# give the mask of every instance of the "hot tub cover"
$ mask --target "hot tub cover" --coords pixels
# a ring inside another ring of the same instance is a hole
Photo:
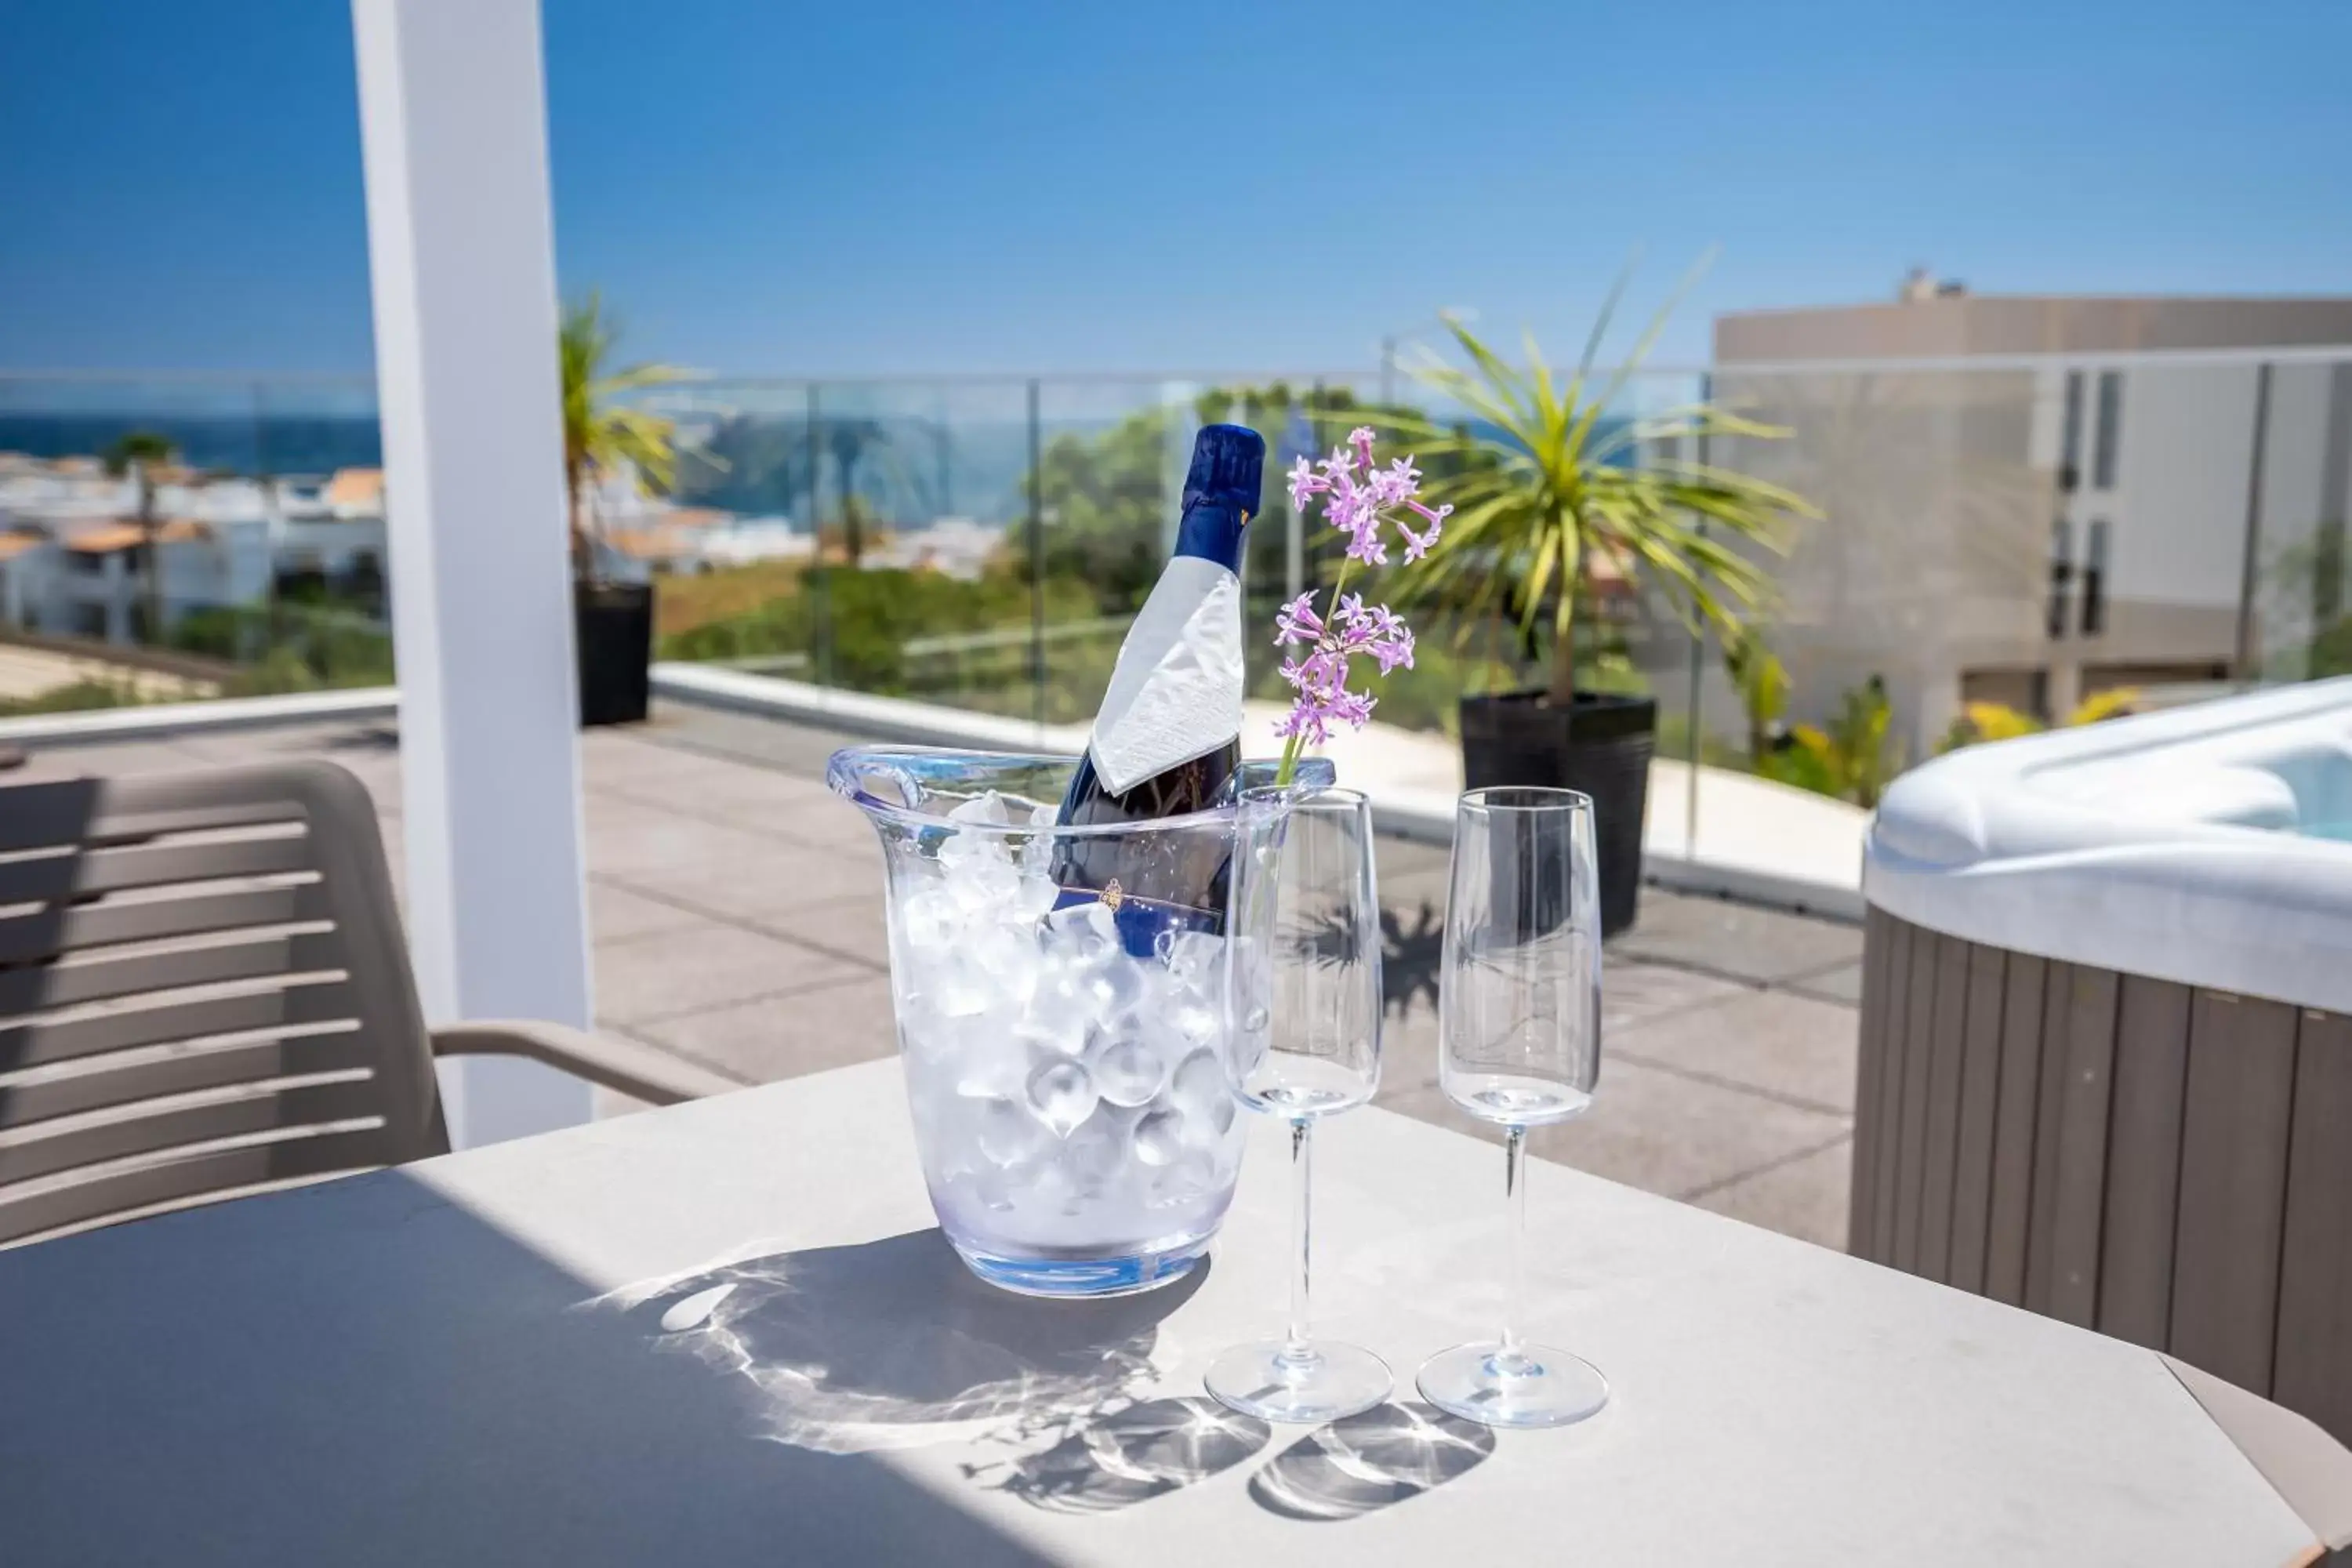
[[[2352,1013],[2352,678],[2340,678],[1959,751],[1904,775],[1885,795],[1866,837],[1864,894],[1870,904],[1927,929],[2023,953]]]

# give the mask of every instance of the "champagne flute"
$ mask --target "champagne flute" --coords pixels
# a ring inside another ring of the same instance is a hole
[[[1207,1370],[1207,1391],[1233,1409],[1267,1421],[1322,1423],[1362,1412],[1385,1399],[1393,1384],[1387,1363],[1361,1346],[1315,1338],[1309,1331],[1312,1132],[1320,1118],[1368,1102],[1377,1090],[1381,1019],[1381,942],[1369,799],[1359,792],[1325,787],[1312,792],[1253,792],[1240,806],[1231,891],[1227,972],[1228,1012],[1224,1062],[1229,1086],[1246,1107],[1289,1121],[1293,1185],[1293,1275],[1287,1331],[1281,1338],[1229,1348]]]
[[[1528,1129],[1570,1120],[1589,1107],[1599,1070],[1601,934],[1591,799],[1560,788],[1507,787],[1471,791],[1457,805],[1444,945],[1440,1011],[1441,1086],[1458,1108],[1505,1128],[1508,1258],[1505,1309],[1498,1336],[1442,1352],[1423,1364],[1416,1382],[1423,1396],[1440,1409],[1490,1426],[1552,1426],[1584,1419],[1604,1406],[1609,1390],[1601,1373],[1578,1356],[1523,1338]]]

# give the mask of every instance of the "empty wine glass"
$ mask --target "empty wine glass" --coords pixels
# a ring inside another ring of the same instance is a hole
[[[1417,1387],[1431,1405],[1475,1422],[1502,1426],[1559,1426],[1591,1415],[1607,1402],[1607,1383],[1592,1365],[1567,1352],[1523,1341],[1528,1129],[1569,1120],[1589,1107],[1599,1072],[1601,933],[1591,800],[1559,788],[1508,787],[1470,791],[1458,801],[1444,931],[1440,1009],[1441,1087],[1457,1107],[1506,1129],[1508,1276],[1499,1335],[1433,1355],[1420,1370]]]
[[[1370,1101],[1378,1087],[1381,1017],[1381,942],[1369,800],[1359,792],[1327,788],[1302,795],[1256,794],[1245,798],[1237,816],[1229,920],[1226,1076],[1234,1093],[1252,1110],[1288,1120],[1293,1173],[1293,1276],[1288,1328],[1283,1338],[1234,1347],[1217,1357],[1205,1376],[1208,1392],[1237,1411],[1269,1421],[1321,1423],[1363,1411],[1383,1401],[1392,1385],[1390,1369],[1375,1353],[1356,1345],[1312,1338],[1309,1330],[1312,1131],[1319,1118]]]

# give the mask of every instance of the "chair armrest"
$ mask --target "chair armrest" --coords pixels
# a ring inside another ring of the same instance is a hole
[[[591,1034],[570,1026],[541,1020],[493,1020],[463,1023],[430,1032],[430,1044],[434,1056],[497,1055],[524,1057],[657,1106],[730,1092],[747,1086],[704,1068],[636,1042]]]

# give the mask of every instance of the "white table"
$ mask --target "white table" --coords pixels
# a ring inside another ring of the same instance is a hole
[[[1327,1432],[1253,1429],[1199,1399],[1201,1369],[1225,1343],[1279,1323],[1286,1178],[1276,1128],[1264,1127],[1214,1263],[1192,1280],[1121,1303],[1034,1303],[970,1280],[929,1226],[895,1064],[877,1063],[310,1188],[0,1254],[0,1560],[9,1563],[790,1564],[814,1563],[1572,1563],[2289,1564],[2314,1554],[2342,1450],[2252,1401],[2254,1462],[2155,1354],[1550,1165],[1535,1175],[1532,1329],[1589,1354],[1613,1380],[1613,1404],[1580,1427],[1495,1436],[1399,1408]],[[1318,1157],[1321,1322],[1388,1355],[1406,1393],[1420,1357],[1486,1325],[1498,1294],[1498,1149],[1377,1110],[1328,1125]],[[707,1317],[707,1289],[737,1286]]]

